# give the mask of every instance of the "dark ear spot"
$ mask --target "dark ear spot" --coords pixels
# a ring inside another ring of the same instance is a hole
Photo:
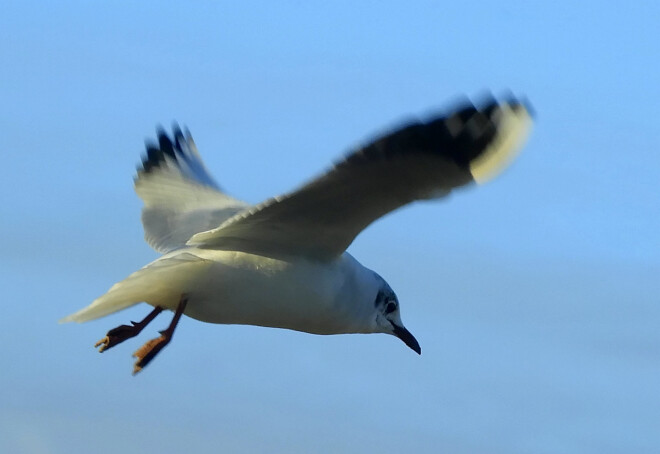
[[[381,304],[382,304],[385,298],[385,295],[382,289],[378,293],[376,298],[374,302],[374,306],[377,307]]]

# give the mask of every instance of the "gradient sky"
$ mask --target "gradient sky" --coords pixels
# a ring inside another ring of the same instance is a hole
[[[455,2],[336,1],[332,2],[58,2],[4,1],[0,18],[0,128],[5,172],[0,180],[0,277],[4,306],[0,322],[0,452],[13,453],[363,453],[656,453],[660,451],[660,126],[660,2],[531,1]],[[253,203],[290,189],[324,169],[350,149],[404,119],[438,110],[461,95],[477,97],[487,89],[526,95],[536,110],[537,122],[527,148],[510,169],[487,186],[462,190],[442,202],[417,204],[381,220],[356,239],[349,252],[387,279],[401,299],[403,320],[423,346],[421,358],[392,336],[377,335],[316,336],[266,328],[208,325],[184,317],[172,342],[140,376],[131,377],[132,352],[169,323],[169,317],[159,317],[142,335],[100,356],[92,346],[109,328],[143,316],[149,309],[145,304],[88,324],[57,325],[58,319],[88,304],[113,284],[157,256],[142,240],[140,202],[131,189],[134,169],[155,126],[176,120],[189,127],[211,172],[228,192]]]

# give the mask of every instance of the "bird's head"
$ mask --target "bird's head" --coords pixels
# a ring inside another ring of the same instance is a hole
[[[375,309],[375,323],[378,331],[396,336],[404,342],[409,347],[417,353],[421,355],[421,347],[415,338],[404,326],[401,320],[400,308],[398,298],[394,292],[383,279],[374,303]]]

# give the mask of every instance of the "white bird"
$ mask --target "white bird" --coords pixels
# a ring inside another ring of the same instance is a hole
[[[136,335],[165,308],[175,312],[172,321],[159,337],[148,342],[135,353],[134,374],[144,368],[169,341],[182,314],[204,322],[223,324],[243,324],[290,329],[315,334],[384,333],[396,336],[420,355],[420,345],[402,323],[398,297],[383,278],[354,259],[346,250],[360,232],[378,218],[413,201],[445,197],[451,190],[473,182],[482,183],[501,171],[522,146],[533,122],[525,103],[510,97],[502,102],[489,97],[476,107],[468,102],[425,121],[414,121],[352,152],[324,174],[292,192],[253,206],[225,194],[207,171],[190,134],[175,126],[172,140],[160,129],[157,144],[147,144],[147,153],[135,180],[135,190],[144,203],[142,218],[147,243],[164,255],[111,287],[109,291],[84,308],[60,321],[86,322],[144,302],[155,307],[144,320],[112,329],[95,346],[102,352]]]

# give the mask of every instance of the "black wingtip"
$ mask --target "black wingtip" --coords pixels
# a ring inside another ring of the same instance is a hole
[[[384,159],[404,153],[422,153],[440,156],[453,162],[466,170],[474,160],[486,151],[496,137],[500,123],[500,116],[495,113],[505,105],[515,109],[519,106],[530,111],[529,103],[524,99],[519,99],[510,94],[497,98],[489,91],[485,91],[474,98],[476,103],[465,97],[457,97],[449,105],[449,109],[445,109],[427,117],[426,121],[419,121],[402,125],[392,133],[382,136],[357,152],[348,156],[344,162],[347,164],[378,159]]]
[[[183,144],[185,141],[184,135],[178,123],[174,122],[172,125],[173,136],[175,148],[178,150],[182,148]]]
[[[490,117],[494,111],[498,107],[500,103],[491,91],[484,90],[484,91],[476,96],[477,101],[474,103],[478,106],[478,110],[484,114],[485,116]]]
[[[145,141],[145,146],[146,154],[143,158],[142,163],[142,170],[147,173],[151,172],[153,168],[157,167],[163,158],[163,154],[158,145],[151,141]]]
[[[138,174],[142,172],[148,173],[159,167],[165,160],[165,155],[172,159],[177,160],[176,150],[181,150],[181,146],[180,141],[183,137],[181,130],[177,123],[174,123],[172,128],[173,134],[173,140],[161,125],[157,125],[156,130],[157,143],[150,139],[145,141],[145,154],[142,159],[141,167],[138,168]]]
[[[171,157],[175,158],[174,147],[172,141],[168,135],[163,128],[160,126],[157,128],[158,140],[161,151]]]

